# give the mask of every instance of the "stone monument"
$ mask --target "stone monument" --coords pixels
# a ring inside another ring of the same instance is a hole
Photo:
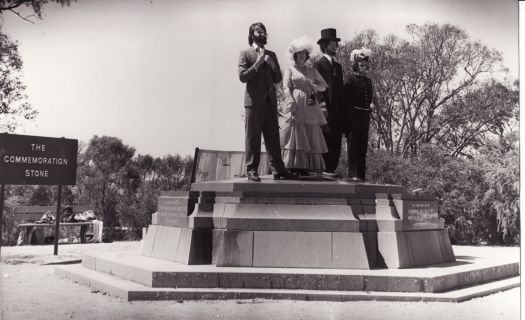
[[[153,223],[148,229],[141,255],[190,265],[203,264],[213,264],[219,267],[267,267],[353,269],[403,268],[417,267],[455,261],[453,250],[442,219],[438,218],[437,201],[432,196],[409,194],[406,187],[391,185],[381,185],[306,177],[299,180],[273,180],[268,176],[259,183],[248,181],[244,178],[193,183],[190,192],[165,192],[158,198],[158,212],[153,214]]]

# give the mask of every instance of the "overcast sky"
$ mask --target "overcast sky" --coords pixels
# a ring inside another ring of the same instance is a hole
[[[361,30],[373,28],[382,36],[393,33],[404,37],[404,27],[410,23],[422,24],[426,22],[451,23],[465,30],[472,38],[502,52],[505,66],[510,69],[509,80],[518,79],[518,5],[516,0],[414,0],[337,1],[333,0],[271,1],[214,0],[204,1],[80,0],[67,7],[48,5],[44,6],[44,19],[31,24],[9,13],[2,15],[2,30],[19,43],[24,65],[24,77],[30,101],[40,112],[37,119],[18,132],[22,134],[72,138],[87,142],[94,134],[115,136],[137,149],[137,153],[158,156],[178,153],[183,155],[192,154],[195,147],[225,150],[243,150],[244,124],[241,118],[244,88],[237,75],[238,52],[247,46],[247,32],[250,24],[257,21],[265,23],[269,33],[268,48],[276,52],[282,68],[287,66],[285,52],[289,42],[298,36],[306,35],[316,41],[322,28],[335,27],[340,38],[348,40]]]

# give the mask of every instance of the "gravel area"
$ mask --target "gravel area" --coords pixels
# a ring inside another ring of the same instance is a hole
[[[53,246],[4,247],[1,252],[2,258],[0,265],[0,320],[17,319],[31,320],[40,319],[364,319],[383,319],[396,320],[425,319],[448,320],[453,319],[500,320],[509,320],[520,319],[520,288],[515,288],[510,290],[460,303],[390,302],[365,301],[361,302],[321,302],[256,300],[180,302],[171,301],[153,302],[129,302],[109,296],[99,292],[93,292],[87,287],[60,278],[54,275],[54,264],[75,262],[84,252],[92,250],[125,250],[139,248],[139,242],[117,242],[110,244],[85,244],[63,245],[59,247],[59,256],[53,256]]]

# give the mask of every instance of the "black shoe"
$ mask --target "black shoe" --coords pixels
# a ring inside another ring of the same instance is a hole
[[[299,176],[299,174],[295,172],[284,171],[282,172],[281,172],[273,174],[273,176],[274,180],[278,180],[282,179],[289,180],[294,180],[298,178]]]
[[[247,175],[248,180],[257,182],[261,181],[261,180],[259,176],[256,172],[248,172]]]

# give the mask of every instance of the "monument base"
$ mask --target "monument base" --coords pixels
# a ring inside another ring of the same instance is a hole
[[[377,265],[377,237],[375,232],[309,232],[287,231],[253,231],[215,230],[215,242],[214,263],[219,267],[275,267],[308,268],[353,269],[370,269]]]
[[[204,264],[211,264],[212,256],[211,252],[212,246],[212,231],[203,229],[194,229],[178,227],[151,225],[148,229],[141,253],[145,256],[165,260],[189,265]]]
[[[127,300],[172,300],[177,301],[192,300],[259,299],[278,299],[316,301],[354,301],[365,300],[388,301],[424,301],[459,302],[520,286],[520,276],[519,249],[487,247],[454,247],[459,260],[450,263],[426,266],[421,268],[399,269],[386,270],[382,269],[368,270],[235,267],[218,267],[214,265],[205,265],[193,266],[143,256],[138,250],[101,252],[92,253],[83,257],[82,264],[65,265],[56,267],[56,274],[63,277],[90,287],[95,291],[99,291]]]
[[[154,214],[154,225],[150,226],[144,244],[143,255],[186,264],[215,264],[220,267],[272,267],[350,269],[405,268],[454,261],[454,255],[442,220],[437,217],[437,202],[433,197],[408,194],[406,188],[399,186],[362,183],[358,184],[344,181],[275,180],[265,176],[260,183],[239,179],[196,183],[192,185],[193,192],[164,192],[159,199],[159,211]]]

